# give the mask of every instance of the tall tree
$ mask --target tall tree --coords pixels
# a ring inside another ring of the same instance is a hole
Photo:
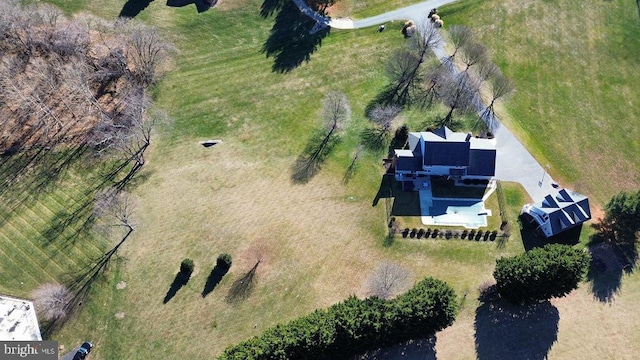
[[[634,238],[636,233],[640,230],[640,190],[633,192],[627,192],[623,191],[613,196],[605,207],[605,222],[611,229],[617,238],[628,241],[629,239]]]
[[[461,72],[447,79],[442,86],[441,90],[441,98],[444,103],[450,109],[441,121],[439,125],[451,127],[453,126],[453,114],[455,110],[465,112],[473,105],[473,101],[478,92],[479,86],[478,80],[465,72]]]
[[[588,253],[582,250],[575,249],[567,245],[555,244],[549,244],[542,248],[535,248],[523,254],[512,257],[497,259],[493,276],[496,280],[498,291],[502,297],[511,302],[520,304],[533,303],[555,297],[563,297],[576,288],[585,275],[590,262],[590,257]]]
[[[402,106],[409,104],[419,98],[416,95],[423,80],[421,72],[422,65],[432,54],[432,50],[440,41],[439,32],[429,23],[425,23],[418,32],[419,36],[414,37],[408,48],[402,49],[395,52],[390,60],[387,64],[387,73],[392,82],[392,84],[386,104],[396,104]]]
[[[506,97],[514,91],[515,87],[512,81],[510,80],[500,72],[497,72],[491,82],[490,92],[491,94],[491,101],[481,113],[479,118],[483,119],[490,131],[495,132],[497,125],[497,120],[494,107],[496,102],[497,101]]]
[[[462,48],[461,58],[462,62],[466,65],[465,72],[467,72],[471,66],[485,62],[489,60],[488,56],[488,52],[485,46],[475,41],[471,41]]]
[[[469,27],[462,25],[455,25],[450,27],[449,32],[449,37],[454,50],[448,59],[452,60],[457,54],[460,49],[466,46],[473,41],[474,36],[473,32]]]

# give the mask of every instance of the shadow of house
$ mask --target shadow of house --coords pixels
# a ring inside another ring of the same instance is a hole
[[[316,21],[310,18],[301,12],[293,1],[288,1],[283,3],[275,1],[269,2],[268,1],[263,4],[262,15],[269,14],[277,11],[275,22],[271,30],[270,35],[263,46],[262,50],[268,58],[273,56],[274,62],[272,69],[274,72],[283,73],[289,72],[300,66],[304,62],[310,61],[311,54],[316,51],[321,44],[323,38],[329,34],[330,28],[325,28],[312,34],[311,31],[316,26]]]
[[[555,244],[574,245],[578,244],[582,227],[582,223],[570,229],[556,235],[550,237],[546,237],[541,234],[540,233],[537,228],[537,223],[527,214],[521,214],[519,218],[521,238],[526,252],[537,247],[542,247],[548,244]]]
[[[429,337],[417,340],[410,340],[401,344],[387,348],[374,350],[358,356],[354,359],[361,360],[437,360],[435,345],[436,343],[436,336]]]
[[[175,277],[170,287],[163,300],[163,304],[168,303],[177,293],[181,288],[187,284],[190,279],[191,273],[178,272]]]
[[[546,359],[549,351],[557,339],[559,316],[558,310],[548,301],[538,304],[527,306],[519,306],[510,304],[502,300],[497,299],[484,302],[476,309],[475,324],[475,346],[478,360],[508,359],[513,360],[524,359],[531,360]]]
[[[217,264],[212,270],[208,277],[202,292],[202,297],[205,297],[214,290],[217,285],[221,282],[222,278],[226,275],[229,270],[229,268],[225,266],[221,266]]]

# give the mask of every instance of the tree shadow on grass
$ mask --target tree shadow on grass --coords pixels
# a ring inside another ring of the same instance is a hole
[[[120,18],[135,18],[141,12],[148,7],[153,0],[128,0],[123,6],[118,16]]]
[[[398,345],[387,348],[370,351],[356,357],[357,360],[437,360],[435,344],[436,344],[436,336],[432,336],[426,338],[415,340],[409,340]]]
[[[257,269],[261,261],[258,261],[248,272],[236,280],[235,280],[230,289],[225,299],[229,303],[236,303],[246,299],[251,293],[254,287],[255,283],[255,278]]]
[[[177,293],[181,288],[187,284],[190,279],[191,274],[182,272],[179,271],[176,275],[170,287],[163,300],[163,304],[168,303]]]
[[[316,21],[303,14],[297,7],[293,1],[287,1],[283,3],[279,1],[264,1],[262,9],[260,13],[267,16],[277,11],[275,22],[271,30],[270,35],[263,46],[262,51],[269,57],[274,57],[274,62],[272,69],[274,72],[283,73],[289,72],[298,67],[304,62],[310,61],[311,54],[316,51],[322,42],[322,39],[328,35],[330,31],[329,27],[323,29],[312,34],[310,33],[316,24]]]
[[[206,297],[208,294],[212,292],[229,270],[229,268],[225,266],[221,266],[216,264],[208,277],[202,292],[202,298]]]
[[[558,310],[548,301],[528,306],[522,306],[514,305],[500,299],[492,299],[484,302],[476,309],[475,324],[475,343],[478,360],[510,359],[515,360],[521,359],[534,360],[546,359],[549,351],[557,339],[559,316]]]
[[[604,303],[609,303],[613,301],[621,286],[623,273],[630,273],[634,271],[637,254],[636,250],[626,249],[616,244],[610,237],[607,231],[603,231],[602,226],[597,224],[593,226],[599,231],[591,236],[588,248],[592,258],[590,267],[587,275],[587,279],[590,283],[590,289],[596,299]]]
[[[303,152],[296,160],[292,167],[292,174],[291,178],[294,183],[301,184],[306,183],[318,173],[327,157],[338,143],[340,138],[334,134],[327,134],[325,130],[316,131],[316,132],[308,142]]]
[[[592,256],[592,261],[587,276],[587,280],[590,284],[590,289],[594,297],[599,301],[603,303],[612,303],[621,286],[622,276],[622,267],[617,265],[612,265],[616,261],[611,258],[612,254],[605,250],[601,249],[590,249]]]

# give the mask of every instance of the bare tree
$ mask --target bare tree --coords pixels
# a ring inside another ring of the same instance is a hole
[[[470,108],[477,94],[479,87],[478,81],[467,73],[463,72],[453,76],[445,82],[441,91],[441,97],[445,105],[449,107],[449,111],[441,121],[440,125],[451,127],[453,123],[452,120],[454,111],[456,110],[464,112]]]
[[[337,92],[330,92],[323,100],[323,108],[322,112],[323,128],[311,138],[304,151],[296,160],[293,166],[292,181],[302,183],[306,182],[318,172],[322,163],[323,163],[337,141],[337,134],[342,127],[350,118],[350,107],[346,97],[343,93]]]
[[[35,308],[40,316],[47,321],[54,321],[66,317],[69,303],[72,297],[71,293],[67,287],[61,284],[47,283],[40,286],[33,291],[32,296]]]
[[[452,77],[452,71],[443,66],[439,61],[428,67],[424,75],[425,81],[425,85],[421,92],[422,92],[418,98],[420,101],[420,105],[426,108],[431,107],[434,101],[440,97],[440,90],[444,84]]]
[[[386,105],[376,104],[373,108],[368,114],[369,119],[377,126],[381,133],[388,134],[392,129],[392,123],[395,118],[401,113],[402,109],[399,105]]]
[[[453,54],[448,58],[452,59],[456,56],[458,51],[462,48],[466,46],[473,41],[474,36],[473,32],[469,27],[462,25],[455,25],[450,27],[449,32],[449,36],[454,49]]]
[[[467,72],[471,66],[488,61],[488,52],[485,46],[475,41],[471,41],[465,45],[462,49],[461,58],[463,62],[466,66],[464,72]]]
[[[423,79],[421,75],[421,66],[432,53],[433,48],[440,42],[440,35],[430,22],[424,22],[417,36],[409,48],[396,51],[390,60],[387,65],[387,74],[391,79],[393,84],[389,91],[386,104],[390,104],[405,105],[417,100],[418,96],[416,96]]]
[[[367,287],[369,295],[378,297],[382,299],[388,299],[392,298],[408,288],[411,284],[411,275],[409,271],[398,263],[383,261],[371,275],[367,281]]]
[[[142,86],[147,87],[154,84],[157,80],[159,68],[163,61],[167,59],[172,48],[170,44],[164,41],[160,34],[156,29],[136,24],[130,30],[128,36],[131,46],[129,56],[131,58],[132,70],[132,75]]]
[[[495,132],[497,125],[497,121],[494,108],[495,102],[509,95],[515,90],[515,86],[512,81],[499,72],[493,79],[491,83],[491,100],[489,104],[482,112],[480,116],[483,119],[490,131]]]
[[[338,130],[343,126],[345,122],[349,120],[351,115],[351,111],[350,106],[346,97],[342,92],[333,91],[328,93],[323,100],[323,107],[322,118],[325,124],[325,127],[328,131],[327,136],[331,136],[334,131]]]
[[[386,105],[376,104],[369,112],[367,115],[373,124],[373,127],[367,128],[363,131],[363,138],[362,143],[369,149],[375,151],[380,150],[387,146],[390,139],[390,135],[392,130],[393,120],[399,115],[402,109],[399,105]]]
[[[343,184],[348,184],[348,182],[352,179],[356,172],[358,168],[358,159],[359,161],[361,155],[364,148],[362,145],[358,145],[356,149],[353,154],[352,160],[345,173],[343,177]]]
[[[496,76],[500,75],[500,70],[493,62],[489,61],[478,63],[476,68],[475,68],[477,76],[480,82],[485,82],[492,79]]]

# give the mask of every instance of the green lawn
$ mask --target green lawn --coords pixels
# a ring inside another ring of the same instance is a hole
[[[139,17],[159,26],[177,46],[172,67],[153,94],[158,105],[166,109],[175,120],[153,144],[139,184],[135,190],[137,229],[79,314],[55,338],[68,349],[89,338],[97,345],[91,359],[132,359],[213,358],[226,347],[282,322],[337,302],[352,294],[366,296],[365,280],[383,259],[395,261],[410,269],[415,280],[430,275],[451,283],[461,300],[461,311],[455,324],[437,335],[438,357],[475,359],[474,337],[479,283],[490,279],[496,258],[524,251],[515,217],[528,197],[519,184],[502,184],[514,235],[506,243],[451,240],[422,241],[398,238],[385,244],[386,210],[383,202],[371,207],[383,174],[381,154],[362,154],[356,174],[347,185],[341,181],[365,126],[364,108],[385,85],[384,62],[388,53],[405,42],[398,32],[332,31],[306,63],[288,73],[272,73],[273,60],[261,52],[274,20],[259,17],[260,2],[250,0],[236,3],[220,3],[220,8],[198,15],[192,6],[176,9],[154,1]],[[469,1],[442,11],[448,24],[473,20],[500,66],[515,80],[519,90],[507,105],[506,122],[552,164],[552,175],[576,183],[576,188],[602,201],[617,189],[617,183],[594,176],[609,170],[594,160],[589,168],[578,167],[586,160],[558,145],[578,144],[584,131],[599,141],[599,156],[611,156],[622,169],[633,170],[633,146],[612,134],[628,136],[603,117],[596,117],[600,102],[594,102],[593,117],[581,120],[586,124],[600,120],[609,133],[578,129],[575,120],[563,143],[549,131],[539,138],[541,128],[558,130],[564,127],[537,112],[586,112],[555,92],[544,100],[535,81],[527,77],[535,75],[547,80],[574,73],[562,67],[544,67],[524,44],[539,45],[533,40],[521,40],[522,60],[501,43],[491,44],[491,37],[511,39],[523,33],[521,19],[540,20],[544,18],[506,9],[492,31],[487,30],[489,9],[502,9],[513,2]],[[92,169],[76,164],[43,195],[14,207],[0,206],[0,291],[24,297],[39,283],[63,279],[63,274],[83,265],[76,261],[100,254],[107,244],[88,234],[66,250],[45,245],[45,235],[57,213],[72,211],[96,182]],[[638,322],[630,315],[640,311],[636,298],[639,291],[637,273],[624,277],[624,285],[614,306],[595,302],[586,284],[568,298],[552,302],[560,314],[560,330],[550,358],[575,358],[586,353],[596,358],[632,355],[637,349]],[[317,176],[302,186],[291,182],[291,166],[319,125],[321,98],[331,89],[344,92],[352,105],[352,120],[343,130],[340,142]],[[234,281],[261,259],[254,293],[245,302],[230,304],[224,299]],[[206,298],[200,294],[219,253],[232,254],[233,268]],[[184,257],[193,258],[197,267],[190,281],[166,305],[162,302]],[[618,65],[626,77],[621,97],[635,89],[632,49],[622,48],[617,53],[629,68]],[[395,6],[396,2],[371,1],[356,14],[377,13]],[[400,121],[418,125],[435,115],[409,110]],[[550,6],[555,14],[574,9],[569,2],[528,5],[532,8]],[[615,35],[619,28],[575,21],[575,26],[593,26],[592,30]],[[592,5],[604,14],[625,4],[616,0]],[[98,7],[98,14],[115,17],[123,4]],[[197,141],[220,137],[224,142],[206,150]],[[66,10],[89,9],[96,1],[72,2]],[[532,58],[534,74],[529,74],[520,62]],[[617,14],[622,24],[632,24],[629,12]],[[536,107],[526,108],[527,97],[538,94]],[[574,90],[592,100],[584,82]],[[624,108],[633,99],[611,99]],[[19,189],[10,195],[19,199],[28,189]],[[556,139],[557,145],[542,143],[543,139]],[[569,11],[562,21],[574,22]],[[580,147],[575,153],[594,151]],[[598,45],[615,51],[601,40]],[[597,93],[612,95],[608,88]],[[127,287],[115,289],[122,280]],[[629,106],[629,116],[638,110]]]
[[[567,0],[529,2],[507,1],[475,1],[471,0],[447,7],[440,12],[447,25],[466,24],[474,29],[482,43],[488,47],[495,62],[516,85],[516,92],[506,105],[501,117],[542,163],[551,164],[551,173],[563,185],[588,195],[598,204],[602,206],[615,192],[640,188],[640,162],[636,160],[640,152],[640,129],[637,125],[640,112],[636,95],[640,92],[640,24],[637,2],[625,0],[578,2]]]

